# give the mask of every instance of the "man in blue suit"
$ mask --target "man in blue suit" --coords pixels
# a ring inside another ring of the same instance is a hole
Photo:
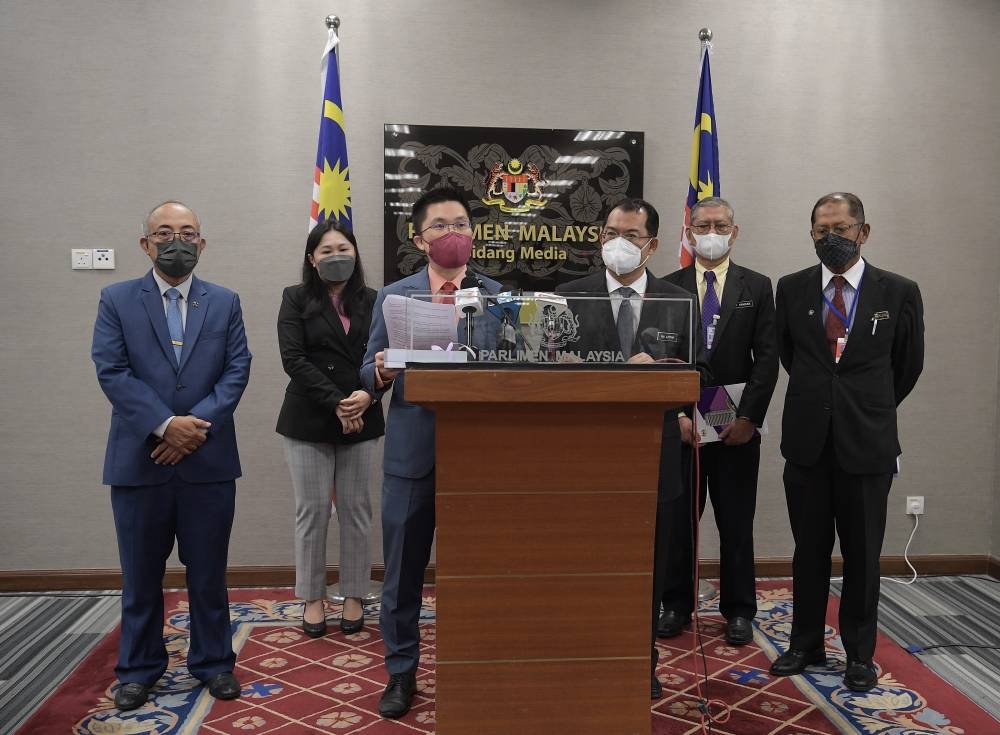
[[[162,577],[176,537],[190,598],[191,636],[187,659],[189,671],[218,699],[235,699],[241,688],[233,673],[234,664],[225,573],[235,502],[235,480],[241,473],[232,414],[248,382],[251,355],[248,350],[239,298],[233,291],[194,278],[192,272],[205,245],[197,216],[186,205],[170,200],[154,208],[147,217],[140,244],[153,263],[153,269],[142,278],[113,284],[102,290],[91,351],[101,386],[113,407],[102,481],[110,486],[123,577],[121,634],[115,703],[120,710],[133,710],[147,702],[149,691],[167,668],[168,656],[162,635],[164,616]]]
[[[413,206],[414,244],[429,257],[428,267],[415,274],[380,289],[374,306],[367,350],[360,373],[364,387],[378,396],[393,387],[385,434],[382,506],[383,551],[385,570],[379,625],[386,645],[385,663],[390,679],[378,705],[381,716],[398,719],[409,710],[416,687],[416,670],[419,663],[419,617],[424,573],[428,564],[435,527],[435,422],[433,412],[405,400],[404,371],[385,367],[384,353],[389,341],[382,306],[387,294],[434,293],[436,301],[446,302],[470,273],[467,267],[473,245],[471,215],[467,202],[456,189],[445,187],[426,192]],[[501,284],[481,276],[476,279],[491,293],[498,292]]]

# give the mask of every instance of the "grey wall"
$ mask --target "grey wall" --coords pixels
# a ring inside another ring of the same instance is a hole
[[[814,262],[807,234],[809,211],[817,196],[839,188],[863,197],[873,231],[865,252],[873,263],[915,278],[924,290],[928,351],[924,377],[900,412],[904,471],[894,490],[884,553],[900,553],[909,530],[902,496],[922,493],[928,509],[912,551],[919,554],[983,554],[1000,550],[1000,498],[995,481],[997,417],[996,309],[971,305],[964,294],[996,294],[999,261],[995,242],[1000,223],[994,190],[1000,171],[997,149],[1000,5],[990,0],[756,2],[433,1],[250,3],[236,0],[147,2],[0,0],[0,303],[4,318],[0,379],[0,569],[104,568],[117,565],[108,493],[99,480],[109,408],[96,383],[88,347],[100,286],[144,273],[149,264],[137,246],[139,218],[164,197],[186,200],[201,214],[209,244],[198,273],[241,292],[254,361],[251,382],[236,418],[245,462],[231,554],[232,564],[288,564],[292,561],[290,488],[274,425],[285,382],[276,351],[274,324],[281,287],[295,280],[306,228],[319,108],[318,68],[329,11],[343,17],[342,75],[357,231],[369,274],[381,274],[382,123],[638,129],[646,131],[646,194],[661,210],[666,243],[651,265],[658,274],[675,268],[673,233],[679,231],[697,79],[698,27],[710,25],[717,35],[713,66],[722,166],[722,193],[734,202],[742,232],[735,259],[774,278]],[[769,417],[776,432],[765,443],[756,529],[758,556],[787,556],[791,549],[777,454],[784,376]],[[117,248],[116,272],[70,272],[69,251],[73,246]],[[708,530],[704,554],[715,557],[715,535]]]

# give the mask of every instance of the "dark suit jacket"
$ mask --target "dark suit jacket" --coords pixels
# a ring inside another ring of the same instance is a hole
[[[659,310],[664,307],[653,302],[644,303],[641,310],[634,349],[648,352],[653,358],[678,357],[688,362],[687,352],[690,334],[695,356],[694,368],[700,371],[703,386],[710,380],[710,374],[701,349],[700,335],[691,322],[696,310],[696,297],[679,287],[656,278],[647,270],[647,294],[685,299],[692,305],[687,309],[671,309],[665,314]],[[663,504],[675,500],[683,494],[681,447],[677,408],[665,411],[662,432],[658,500]],[[617,332],[609,302],[596,300],[592,302],[576,302],[575,308],[581,311],[581,331],[580,350],[619,349]],[[596,273],[563,284],[556,289],[557,294],[583,293],[608,294],[604,269]],[[678,336],[678,341],[660,341],[654,336],[645,339],[642,333],[655,324],[654,331],[667,331]],[[657,307],[646,312],[649,306]]]
[[[763,422],[778,377],[778,353],[776,341],[774,300],[770,278],[730,261],[720,305],[720,318],[717,324],[713,350],[709,353],[708,361],[713,381],[718,384],[747,383],[736,415],[751,419],[759,427]],[[692,265],[665,276],[662,280],[681,287],[693,294],[697,294],[696,268]]]
[[[866,263],[853,324],[839,364],[835,363],[825,338],[820,264],[779,279],[776,294],[777,328],[781,362],[790,376],[784,405],[781,450],[788,462],[809,466],[818,460],[831,431],[836,461],[848,472],[863,474],[894,472],[896,457],[900,454],[895,409],[913,388],[923,368],[924,344],[922,299],[916,282]],[[881,312],[885,315],[872,335],[873,317]]]
[[[309,311],[306,287],[298,285],[284,289],[277,325],[278,341],[284,371],[291,377],[278,418],[276,432],[291,438],[310,442],[353,443],[378,437],[384,433],[384,416],[377,400],[363,414],[364,427],[361,432],[345,435],[335,411],[339,402],[362,387],[359,371],[366,348],[375,294],[374,290],[366,289],[363,304],[359,312],[350,314],[350,329],[346,334],[331,301],[326,300],[321,309]]]
[[[184,336],[185,345],[179,365],[171,343],[162,296],[150,270],[143,278],[116,283],[102,290],[93,336],[92,355],[101,387],[112,404],[112,416],[104,467],[104,484],[124,486],[164,484],[176,474],[186,483],[230,482],[241,474],[232,415],[248,382],[251,356],[248,350],[239,297],[231,290],[192,277]],[[156,442],[151,432],[170,417],[190,414],[211,422],[207,441],[175,466],[155,464],[149,456]]]
[[[380,396],[392,387],[383,457],[383,472],[396,476],[414,479],[426,477],[435,467],[435,420],[433,411],[407,401],[405,397],[405,369],[387,386],[379,389],[376,385],[375,355],[388,347],[388,335],[382,305],[387,295],[408,295],[414,293],[425,293],[429,291],[429,277],[426,267],[416,273],[380,288],[373,310],[372,324],[361,372],[362,382],[366,389]],[[492,331],[479,330],[476,334],[477,345],[496,345],[495,322]],[[480,275],[488,292],[494,294],[500,291],[502,284]],[[464,334],[464,319],[459,322],[456,337]]]
[[[696,304],[691,304],[691,294],[683,289],[658,279],[648,272],[646,294],[651,296],[680,298],[689,303],[688,308],[680,308],[668,302],[647,301],[643,303],[632,352],[646,352],[656,359],[677,358],[685,362],[697,362],[699,342],[698,335],[692,333],[692,315],[696,310]],[[595,299],[571,301],[570,306],[580,319],[580,339],[575,345],[567,344],[566,349],[578,350],[584,355],[590,351],[617,350],[619,346],[615,321],[608,301]],[[595,273],[563,284],[556,288],[556,293],[568,295],[574,293],[608,295],[605,273],[603,269]],[[689,351],[694,353],[693,360]]]

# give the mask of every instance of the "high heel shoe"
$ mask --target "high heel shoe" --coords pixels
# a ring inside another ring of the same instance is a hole
[[[349,620],[342,617],[340,620],[340,629],[344,634],[349,635],[356,633],[362,630],[364,626],[364,617],[363,616],[355,620]]]
[[[318,638],[324,636],[327,632],[327,624],[325,620],[317,623],[309,623],[303,619],[302,626],[303,631],[311,638]]]

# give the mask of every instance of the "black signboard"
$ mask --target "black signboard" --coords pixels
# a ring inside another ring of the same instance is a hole
[[[512,289],[547,290],[601,267],[599,232],[608,211],[625,198],[642,196],[644,133],[631,131],[523,129],[386,124],[385,129],[385,284],[424,268],[427,259],[412,242],[413,232],[409,217],[413,202],[426,190],[447,184],[466,192],[472,213],[474,243],[471,267]]]

